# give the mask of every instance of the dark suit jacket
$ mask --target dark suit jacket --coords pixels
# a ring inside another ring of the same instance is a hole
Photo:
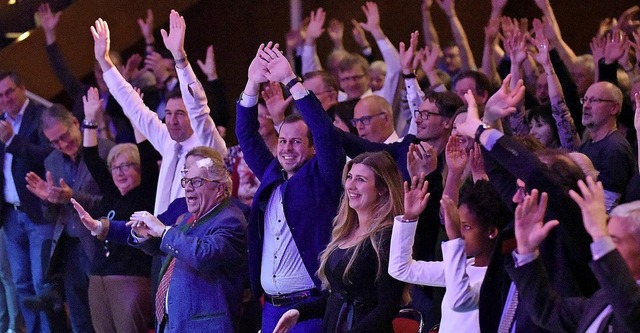
[[[94,256],[95,245],[94,238],[81,222],[73,206],[70,204],[44,204],[44,215],[47,220],[56,224],[54,230],[51,256],[55,254],[55,249],[65,227],[74,229],[79,235],[80,240],[88,258],[92,259]],[[95,211],[99,206],[99,202],[102,198],[99,187],[92,177],[85,163],[81,160],[78,165],[74,183],[68,180],[67,183],[74,190],[73,198],[77,201],[93,216],[98,216]],[[65,157],[62,152],[55,150],[45,159],[45,166],[46,170],[51,172],[55,183],[58,184],[59,179],[64,177],[64,169]],[[113,146],[113,142],[101,139],[98,139],[98,148],[100,156],[106,160],[109,151]],[[82,158],[82,152],[79,152],[77,158]]]
[[[42,105],[38,104],[30,100],[24,112],[20,129],[8,146],[0,143],[0,147],[2,152],[0,156],[1,166],[4,166],[4,153],[7,152],[13,154],[12,169],[13,178],[23,211],[27,214],[30,220],[35,223],[46,223],[47,221],[43,218],[40,203],[40,199],[31,193],[26,187],[25,175],[30,171],[34,172],[44,179],[44,160],[48,156],[52,149],[48,141],[39,129],[41,114],[44,108]],[[0,203],[5,204],[4,191],[0,190],[0,199]],[[4,177],[0,177],[0,189],[5,189],[4,188],[5,181]],[[4,224],[4,211],[0,216],[0,221]],[[3,114],[0,119],[4,120],[7,114]]]
[[[560,225],[551,232],[540,248],[541,256],[550,275],[550,280],[555,290],[565,297],[590,295],[599,287],[588,265],[591,259],[589,245],[591,241],[583,226],[579,208],[568,195],[568,189],[562,185],[562,180],[528,150],[508,136],[502,136],[490,151],[483,148],[485,167],[491,183],[508,205],[512,207],[511,198],[516,189],[516,178],[523,180],[529,189],[537,189],[548,194],[549,199],[545,221],[556,219],[560,220]],[[500,233],[481,288],[479,304],[480,324],[481,332],[496,332],[499,324],[511,281],[504,268],[504,260],[509,258],[516,245],[513,230],[513,224],[510,224]],[[516,313],[517,332],[544,332],[544,329],[535,326],[525,311],[519,307]]]
[[[319,266],[318,255],[326,246],[330,239],[333,219],[336,215],[342,189],[341,177],[345,159],[339,136],[337,136],[332,122],[315,96],[311,93],[305,97],[294,102],[312,133],[315,145],[316,155],[306,162],[292,177],[288,179],[277,159],[272,155],[258,132],[259,128],[257,106],[246,108],[237,103],[236,132],[247,164],[261,182],[253,201],[248,229],[249,245],[249,261],[251,286],[256,298],[260,297],[263,292],[260,281],[264,227],[264,214],[271,194],[278,185],[282,185],[284,209],[286,220],[307,271],[317,286],[322,285],[316,275]]]
[[[163,253],[177,259],[170,282],[167,301],[169,322],[165,332],[233,332],[237,327],[240,316],[240,307],[245,286],[247,249],[246,244],[246,221],[242,212],[227,198],[216,208],[189,227],[184,224],[192,216],[189,212],[173,227],[166,232],[163,238],[153,238],[138,244],[131,237],[129,243],[151,255]],[[167,266],[170,258],[166,258],[164,266]]]
[[[613,311],[613,316],[610,324],[613,332],[640,332],[640,288],[634,280],[626,264],[618,251],[612,251],[590,265],[602,288],[595,293],[591,298],[564,298],[552,289],[544,267],[540,258],[518,268],[514,266],[513,259],[507,260],[506,268],[517,287],[520,297],[520,301],[536,324],[554,332],[584,332],[608,304],[612,305]]]

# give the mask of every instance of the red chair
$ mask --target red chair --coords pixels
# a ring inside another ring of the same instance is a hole
[[[394,331],[396,333],[422,333],[424,325],[422,315],[419,311],[409,308],[401,309],[396,317],[392,322]]]

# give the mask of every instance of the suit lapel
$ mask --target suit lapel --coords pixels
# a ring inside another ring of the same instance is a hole
[[[578,327],[578,332],[585,332],[586,330],[602,312],[606,308],[609,303],[607,298],[603,291],[599,290],[591,297],[588,303],[585,307],[586,311],[583,315]]]

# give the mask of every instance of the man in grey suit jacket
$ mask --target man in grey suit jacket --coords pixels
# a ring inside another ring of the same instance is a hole
[[[55,149],[45,160],[46,180],[31,172],[27,175],[28,188],[43,201],[45,219],[54,224],[53,239],[51,250],[45,254],[49,257],[49,272],[63,273],[65,294],[69,309],[72,328],[74,332],[93,332],[88,302],[88,278],[90,270],[90,258],[93,258],[95,242],[90,233],[84,226],[70,203],[72,197],[91,213],[96,209],[101,198],[99,187],[93,179],[82,158],[81,149],[83,140],[79,122],[70,112],[60,105],[54,105],[44,111],[41,119],[43,132]],[[104,160],[114,143],[104,140],[98,140],[99,154]],[[90,129],[97,130],[97,126],[90,124],[82,124]]]
[[[26,187],[25,176],[29,171],[44,176],[44,160],[52,150],[48,141],[38,129],[41,114],[44,107],[27,98],[25,84],[15,72],[0,72],[0,146],[3,175],[0,179],[0,217],[7,239],[6,246],[12,272],[3,272],[3,276],[12,276],[13,280],[9,285],[3,284],[6,295],[10,295],[15,283],[14,299],[17,294],[28,332],[50,332],[49,323],[46,317],[24,306],[24,301],[42,293],[45,268],[41,260],[43,250],[47,251],[51,241],[53,226],[43,218],[40,202]],[[14,321],[18,313],[8,296],[7,308],[10,321]],[[16,327],[0,327],[2,331]]]
[[[558,221],[543,222],[547,198],[544,192],[538,205],[538,190],[534,190],[516,210],[515,231],[517,242],[517,250],[513,252],[513,260],[505,263],[507,271],[515,283],[520,296],[519,300],[537,325],[554,332],[640,332],[640,238],[640,201],[620,205],[611,212],[608,226],[605,205],[605,196],[602,183],[593,181],[589,176],[586,183],[579,181],[582,196],[571,190],[570,195],[580,207],[585,228],[594,240],[591,246],[593,261],[590,266],[601,287],[591,298],[562,298],[550,286],[545,269],[539,258],[538,246],[554,226],[559,225]]]
[[[220,154],[211,148],[202,146],[187,152],[181,183],[185,191],[188,213],[179,218],[175,225],[167,226],[147,212],[135,212],[127,224],[133,227],[129,243],[151,255],[164,254],[165,258],[159,276],[160,281],[156,295],[156,310],[157,332],[234,332],[238,330],[242,297],[248,271],[247,266],[246,221],[243,213],[230,199],[231,181]]]

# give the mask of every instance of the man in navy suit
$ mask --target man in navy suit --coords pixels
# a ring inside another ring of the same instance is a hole
[[[270,43],[265,48],[263,44],[249,67],[247,84],[237,104],[236,132],[247,163],[261,183],[254,198],[248,228],[250,282],[256,299],[264,294],[265,301],[262,318],[262,332],[272,332],[282,314],[301,301],[308,301],[316,295],[321,284],[316,275],[319,266],[318,255],[328,244],[342,189],[341,178],[345,157],[340,140],[330,118],[324,110],[319,100],[303,86],[280,51]],[[259,133],[257,102],[260,84],[268,81],[277,81],[287,86],[301,115],[293,115],[286,118],[279,132],[276,158],[272,155]],[[320,332],[320,319],[298,323],[291,332]]]
[[[601,183],[588,178],[586,182],[578,181],[582,196],[571,190],[570,195],[580,207],[585,228],[593,240],[591,251],[593,258],[590,266],[601,287],[591,298],[567,298],[559,296],[552,288],[539,255],[539,247],[551,229],[558,225],[557,221],[543,222],[546,205],[546,197],[544,193],[539,205],[537,198],[538,194],[535,189],[516,210],[515,230],[517,249],[513,253],[513,261],[507,261],[506,268],[514,282],[520,295],[519,300],[537,325],[554,332],[640,332],[640,326],[640,250],[640,200],[618,206],[611,212],[608,226],[605,205],[605,192]]]
[[[1,213],[0,218],[4,224],[4,228],[7,238],[7,249],[11,262],[12,273],[25,322],[29,332],[49,332],[49,324],[46,317],[24,306],[23,301],[42,293],[45,269],[42,259],[49,249],[53,232],[53,224],[46,221],[43,217],[39,199],[27,190],[25,176],[29,171],[44,176],[44,160],[52,150],[48,141],[38,128],[43,107],[27,98],[25,85],[20,77],[14,72],[0,72],[0,137],[2,153],[3,176],[0,180],[3,189],[0,193]]]

